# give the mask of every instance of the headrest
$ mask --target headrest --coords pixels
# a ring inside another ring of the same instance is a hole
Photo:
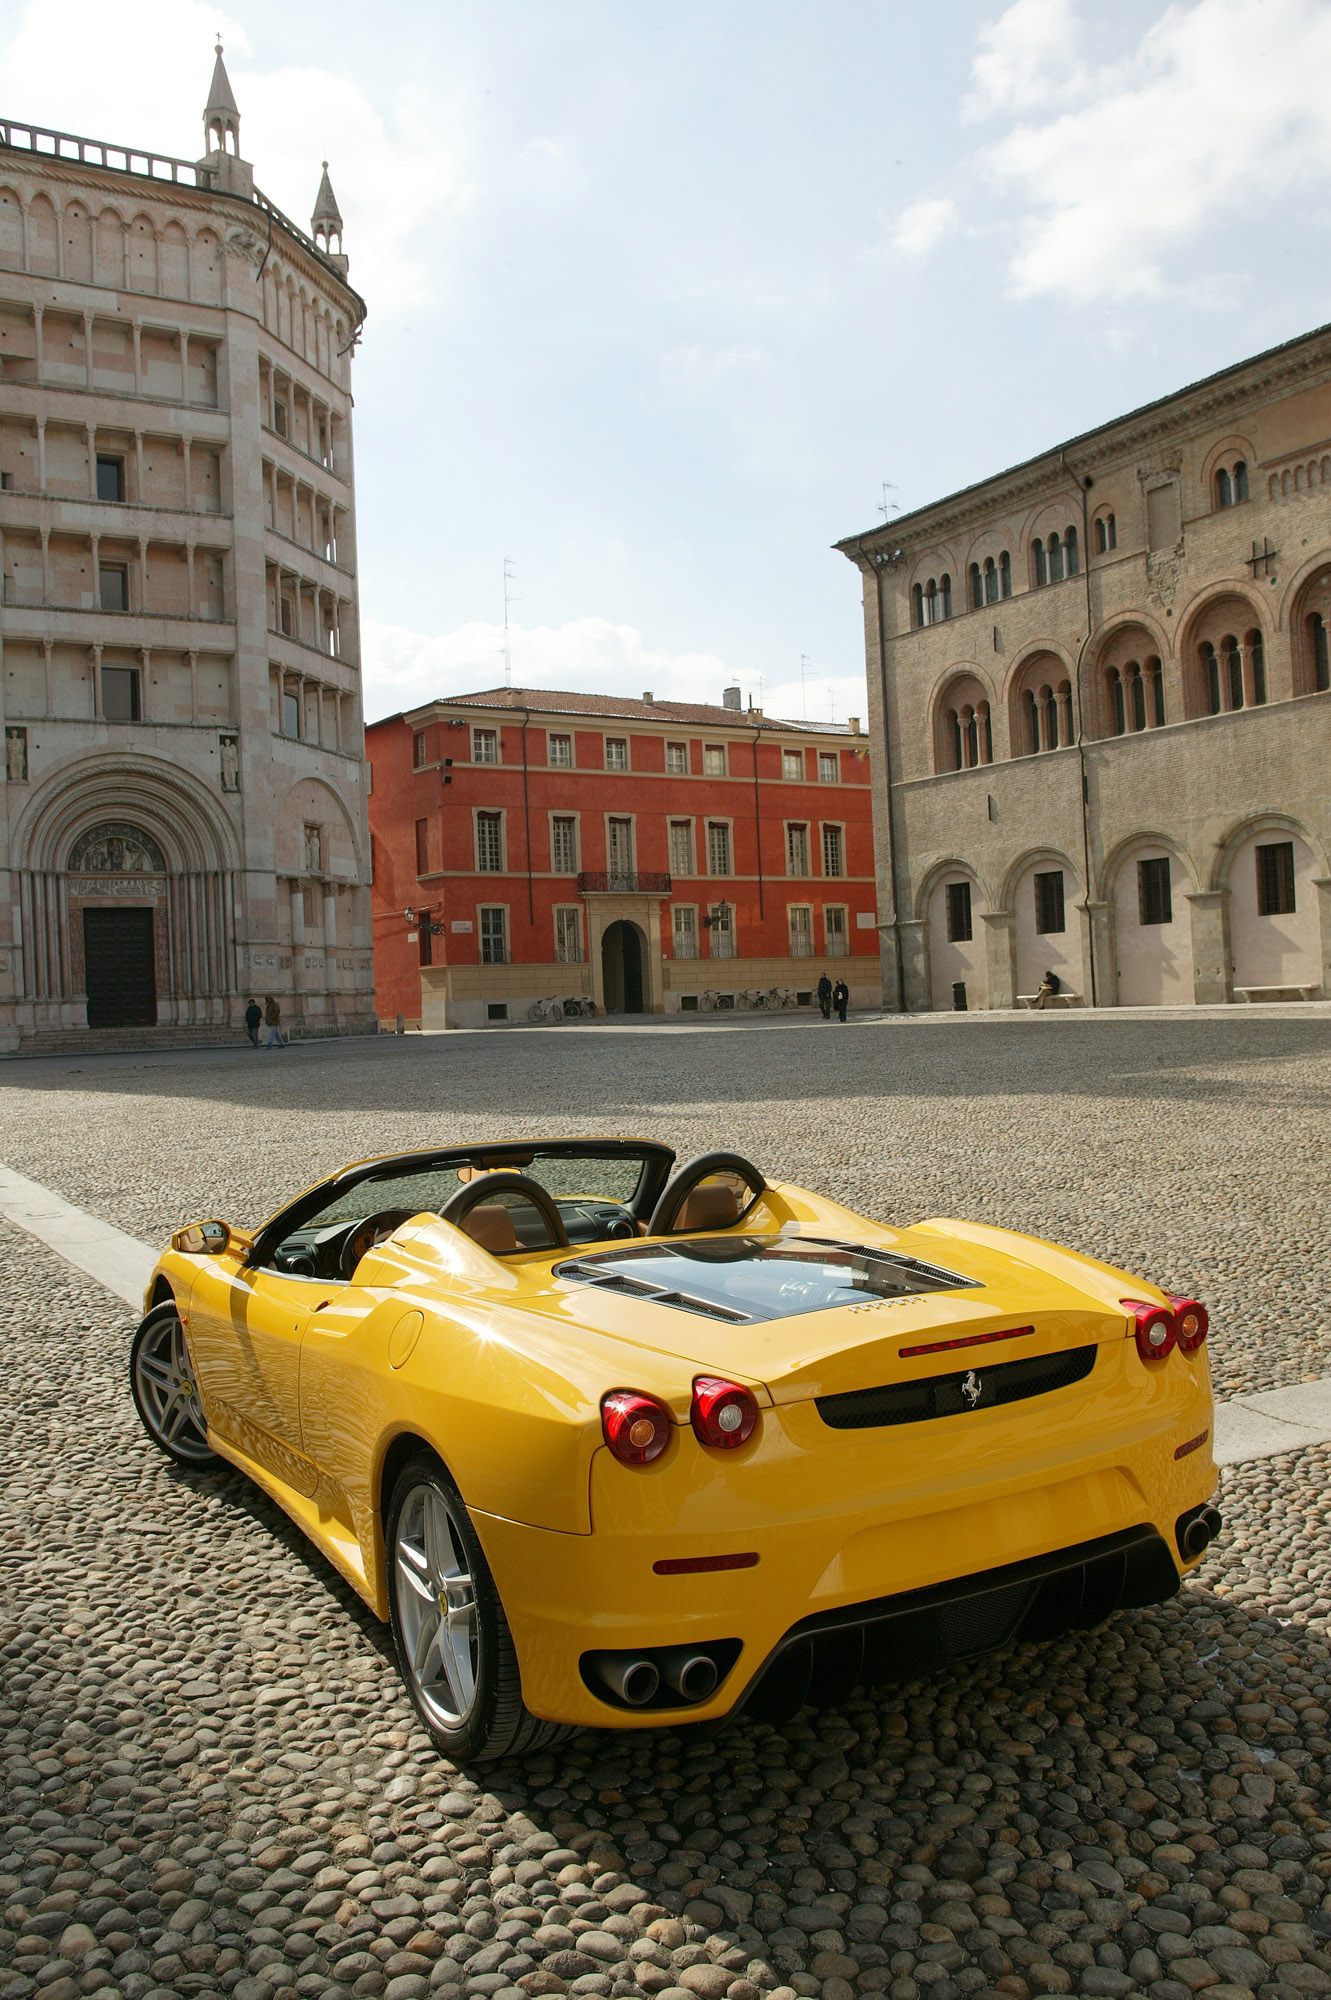
[[[483,1248],[495,1255],[513,1251],[519,1248],[511,1210],[501,1203],[489,1203],[475,1206],[463,1219],[460,1228]]]
[[[729,1227],[739,1219],[739,1204],[732,1189],[720,1183],[704,1183],[687,1194],[677,1214],[673,1227],[675,1233],[691,1230],[709,1230]]]

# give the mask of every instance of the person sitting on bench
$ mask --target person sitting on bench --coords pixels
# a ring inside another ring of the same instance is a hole
[[[1042,983],[1036,995],[1036,1007],[1041,1010],[1052,1007],[1060,991],[1061,985],[1059,976],[1053,970],[1048,970],[1044,973]]]

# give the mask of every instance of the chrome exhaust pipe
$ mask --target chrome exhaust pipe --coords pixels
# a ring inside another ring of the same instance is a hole
[[[1182,1537],[1183,1551],[1188,1558],[1199,1558],[1219,1534],[1223,1525],[1222,1517],[1214,1507],[1206,1506],[1187,1524]]]
[[[631,1707],[643,1707],[652,1701],[658,1692],[661,1678],[657,1667],[651,1660],[624,1655],[605,1654],[596,1658],[595,1673],[618,1699]]]
[[[706,1700],[715,1689],[719,1677],[715,1662],[709,1655],[684,1646],[664,1650],[658,1656],[661,1674],[667,1685],[687,1703],[695,1704]]]

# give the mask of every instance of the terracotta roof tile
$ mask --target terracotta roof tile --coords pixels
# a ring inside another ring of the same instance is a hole
[[[774,718],[753,711],[728,709],[718,705],[645,700],[628,697],[553,690],[536,690],[503,687],[469,694],[439,698],[438,707],[470,706],[504,710],[527,710],[534,714],[624,718],[716,726],[805,732],[813,734],[849,736],[847,724]],[[422,702],[420,709],[433,705]]]

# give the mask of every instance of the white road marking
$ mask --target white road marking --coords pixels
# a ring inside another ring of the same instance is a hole
[[[159,1252],[7,1167],[0,1166],[0,1213],[80,1269],[127,1304],[138,1309]],[[1213,1455],[1218,1465],[1239,1464],[1331,1440],[1331,1376],[1285,1388],[1252,1394],[1216,1403],[1213,1430]]]
[[[0,1214],[51,1248],[127,1304],[141,1310],[144,1291],[159,1253],[116,1227],[71,1204],[52,1191],[0,1165]]]

